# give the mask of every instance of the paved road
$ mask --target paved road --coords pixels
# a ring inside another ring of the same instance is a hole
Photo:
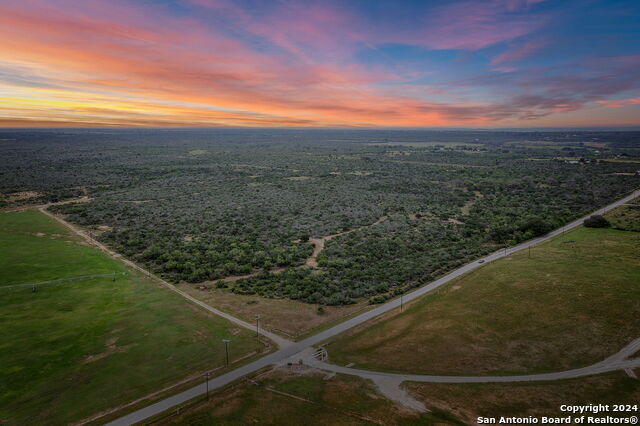
[[[311,352],[307,352],[303,358],[305,364],[324,370],[345,374],[358,376],[375,381],[378,378],[397,379],[399,383],[405,381],[436,383],[493,383],[516,382],[549,381],[581,377],[619,370],[632,370],[640,367],[640,358],[625,359],[640,350],[640,338],[635,340],[614,355],[602,361],[592,365],[576,369],[557,372],[526,375],[492,376],[448,376],[404,374],[388,373],[357,369],[340,366],[316,360]]]
[[[209,389],[215,389],[226,385],[246,375],[268,366],[283,362],[295,356],[303,358],[305,349],[322,342],[341,333],[400,306],[400,299],[395,299],[363,313],[333,327],[301,341],[292,343],[269,355],[209,381]],[[585,219],[593,214],[602,214],[607,211],[630,201],[638,195],[638,190],[634,193],[594,212],[570,223],[546,235],[505,250],[498,251],[455,270],[443,277],[429,284],[404,295],[403,299],[405,303],[432,291],[458,277],[481,266],[480,260],[487,262],[501,258],[520,250],[536,245],[582,224]],[[108,424],[113,426],[130,425],[144,420],[170,409],[205,393],[206,388],[204,383],[122,417]],[[522,381],[524,376],[513,376],[512,381]],[[412,380],[423,376],[414,375],[412,379],[404,380]],[[597,374],[594,369],[589,374]],[[630,368],[625,363],[623,368]],[[564,373],[549,373],[559,375]],[[508,376],[503,381],[509,381]],[[540,378],[531,380],[544,380]]]
[[[379,392],[391,400],[411,410],[422,412],[429,411],[423,402],[412,397],[401,385],[404,381],[435,383],[495,383],[551,381],[583,377],[613,371],[624,370],[631,378],[637,378],[634,369],[640,367],[640,358],[627,359],[640,349],[640,339],[636,339],[617,353],[602,361],[592,365],[580,368],[558,372],[524,375],[494,376],[448,376],[401,374],[380,372],[350,368],[331,364],[326,361],[328,355],[324,347],[314,350],[314,348],[307,348],[302,355],[303,362],[307,365],[329,372],[333,374],[338,373],[356,376],[372,381],[377,387]],[[299,353],[296,358],[300,357]]]

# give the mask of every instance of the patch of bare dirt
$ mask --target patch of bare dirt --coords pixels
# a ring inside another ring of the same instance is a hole
[[[298,181],[310,180],[314,178],[313,177],[307,176],[294,176],[292,177],[288,177],[284,178],[287,180]]]
[[[40,197],[43,195],[42,193],[33,191],[25,191],[21,192],[18,192],[6,194],[0,194],[0,198],[4,198],[9,202],[22,201]]]
[[[461,207],[461,211],[462,215],[466,216],[470,214],[470,211],[473,206],[479,199],[483,198],[483,194],[478,191],[474,191],[474,198],[470,200]]]
[[[84,364],[94,362],[107,357],[113,354],[118,353],[125,352],[137,344],[131,344],[123,346],[117,346],[116,343],[119,338],[117,337],[113,337],[108,339],[105,343],[105,350],[100,353],[86,356],[83,361]]]
[[[324,248],[326,242],[336,237],[342,236],[353,232],[371,227],[379,224],[383,222],[388,219],[388,216],[382,216],[372,224],[366,225],[323,237],[317,238],[310,238],[310,242],[314,245],[314,248],[311,256],[305,261],[305,265],[314,268],[318,268],[317,258]]]
[[[10,200],[7,198],[6,200],[19,204],[26,200],[27,204],[23,204],[18,207],[13,206],[8,208],[4,208],[0,210],[0,212],[21,212],[37,208],[44,208],[55,205],[61,205],[75,203],[87,202],[93,199],[86,196],[81,197],[59,202],[43,204],[32,204],[37,200],[29,198],[24,200]],[[0,199],[12,194],[4,195],[0,194]]]
[[[387,220],[388,216],[383,216],[371,224],[362,226],[338,233],[322,237],[313,237],[308,240],[313,244],[314,248],[310,257],[306,260],[304,265],[313,268],[318,268],[317,258],[324,248],[326,242],[336,237],[342,236],[350,233],[377,225]],[[254,271],[254,272],[246,274],[225,277],[220,279],[225,282],[234,282],[243,279],[253,278],[258,275],[261,271]],[[282,267],[270,269],[268,272],[273,274],[280,273],[286,270],[288,268]],[[218,280],[201,283],[205,286],[219,280]],[[190,239],[184,241],[191,241]],[[300,242],[297,240],[293,242]]]

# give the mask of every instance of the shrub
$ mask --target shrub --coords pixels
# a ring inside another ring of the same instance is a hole
[[[382,296],[375,296],[369,300],[369,305],[378,304],[384,303],[387,299],[386,297]]]
[[[584,225],[585,227],[596,228],[605,228],[610,226],[610,225],[609,221],[602,216],[600,215],[593,215],[588,218],[584,220]]]

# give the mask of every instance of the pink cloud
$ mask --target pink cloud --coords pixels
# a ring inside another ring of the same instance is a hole
[[[516,71],[516,68],[512,67],[496,67],[492,69],[494,70],[492,71],[496,71],[504,73],[508,73]]]
[[[521,10],[523,9],[527,9],[539,3],[541,3],[548,0],[505,0],[505,4],[508,10],[513,11]]]
[[[189,0],[190,4],[226,15],[233,26],[262,37],[302,59],[308,59],[314,56],[327,60],[346,57],[364,45],[374,49],[380,44],[398,43],[420,46],[431,49],[478,49],[526,35],[539,28],[546,20],[546,16],[526,12],[535,4],[543,0],[494,0],[486,2],[469,1],[445,4],[434,8],[416,9],[419,24],[414,23],[405,27],[371,21],[350,10],[345,3],[334,2],[308,3],[282,2],[276,3],[268,12],[254,15],[225,0]]]
[[[382,43],[400,42],[434,48],[476,49],[533,31],[543,20],[539,17],[525,23],[517,13],[532,3],[497,1],[439,7],[434,17],[423,20],[423,26],[392,31],[388,28],[377,28],[340,6],[321,4],[304,7],[294,3],[279,3],[274,11],[257,16],[223,0],[189,0],[199,13],[185,17],[172,14],[160,7],[150,7],[140,3],[58,0],[53,3],[42,0],[25,0],[11,4],[0,4],[0,61],[13,63],[33,71],[33,75],[49,77],[48,83],[58,89],[57,102],[42,111],[30,110],[29,114],[39,114],[41,122],[60,121],[131,125],[315,125],[416,126],[482,124],[510,118],[534,119],[556,111],[572,111],[591,99],[604,97],[629,86],[627,81],[573,81],[547,79],[544,88],[557,83],[557,89],[539,95],[513,96],[504,102],[482,102],[453,98],[447,89],[427,84],[407,84],[394,72],[382,68],[366,67],[353,61],[352,54],[366,44],[373,48]],[[504,66],[503,78],[511,78],[514,70]],[[581,90],[589,94],[583,99],[570,94]],[[62,100],[83,104],[69,109]],[[16,101],[11,110],[28,110]],[[269,50],[256,48],[256,44],[268,44]]]
[[[635,98],[624,99],[614,100],[597,100],[596,102],[601,105],[608,108],[618,108],[630,105],[640,104],[640,97]]]
[[[491,60],[490,65],[496,65],[501,64],[507,62],[509,63],[514,62],[529,56],[532,53],[540,49],[543,45],[543,43],[539,41],[528,41],[514,48],[510,49],[495,57]]]
[[[424,103],[384,93],[366,86],[374,76],[354,65],[338,67],[308,63],[292,62],[284,56],[259,54],[245,45],[194,23],[166,18],[167,25],[148,33],[133,21],[133,15],[126,15],[116,23],[101,17],[109,14],[92,9],[89,17],[78,12],[70,20],[63,10],[47,10],[46,14],[28,12],[16,7],[0,6],[0,57],[31,66],[39,71],[56,70],[59,75],[73,74],[73,78],[55,83],[67,88],[70,96],[73,89],[104,90],[123,96],[133,96],[159,99],[165,102],[189,102],[207,106],[240,110],[235,116],[235,121],[258,113],[264,116],[260,122],[264,125],[272,117],[274,124],[286,119],[292,122],[332,125],[353,123],[370,124],[375,122],[399,125],[406,125],[417,120],[426,124],[444,122],[444,113],[435,109],[428,112],[418,110],[416,106]],[[192,42],[183,38],[195,35],[198,39]],[[156,114],[164,114],[163,108],[155,107]],[[187,36],[181,37],[183,27]],[[105,110],[94,108],[93,113]]]
[[[526,35],[539,28],[545,21],[544,16],[531,14],[524,15],[516,13],[528,8],[528,2],[495,0],[487,2],[479,2],[471,1],[446,4],[433,10],[425,22],[425,27],[418,42],[428,47],[440,49],[478,49]]]

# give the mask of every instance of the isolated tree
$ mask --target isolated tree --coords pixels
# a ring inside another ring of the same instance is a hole
[[[585,227],[596,228],[606,228],[610,226],[610,225],[609,221],[602,216],[600,215],[593,215],[588,218],[584,220],[584,225]]]

